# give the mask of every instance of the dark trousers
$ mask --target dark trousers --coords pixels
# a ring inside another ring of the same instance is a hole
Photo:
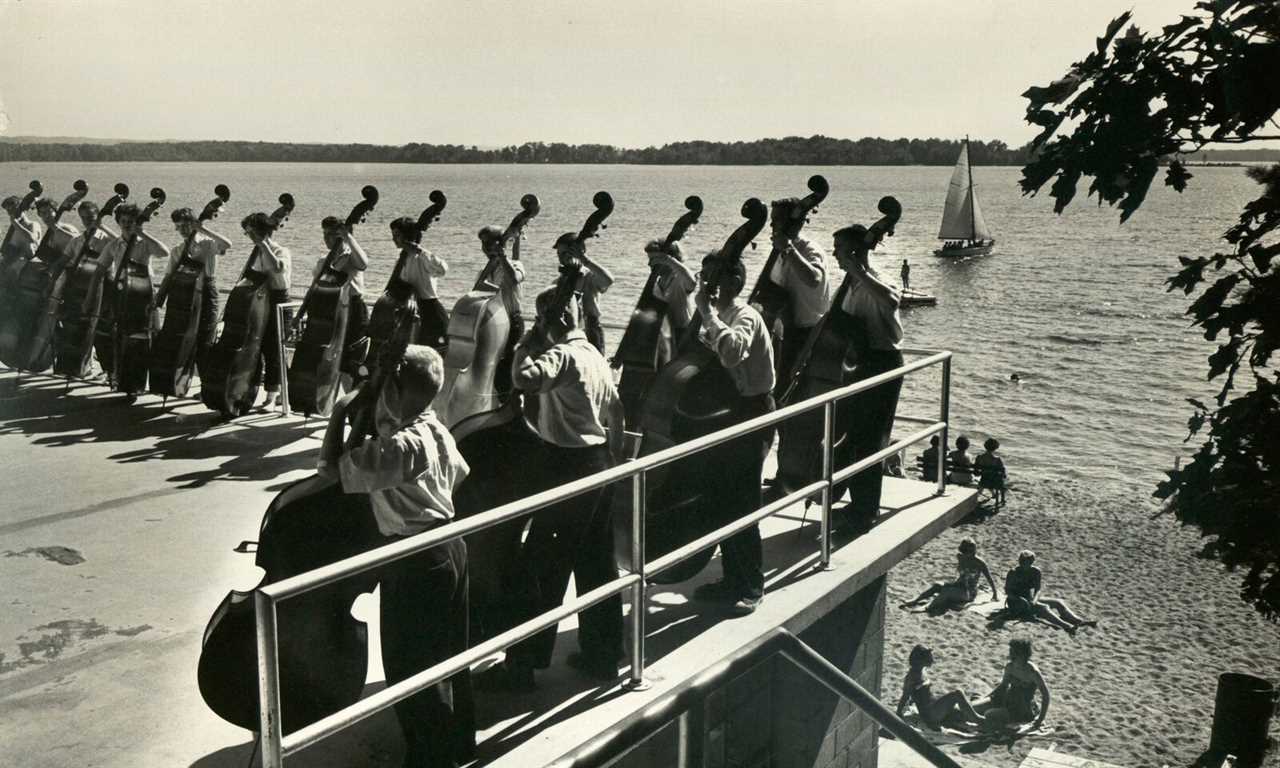
[[[614,556],[612,522],[606,494],[596,491],[582,494],[535,513],[521,555],[522,614],[515,623],[520,623],[559,606],[567,590],[570,574],[574,576],[577,592],[581,595],[618,577]],[[583,654],[593,661],[612,664],[623,657],[623,624],[621,595],[616,595],[583,611],[579,616],[579,643]],[[567,448],[545,444],[538,464],[547,489],[607,469],[612,463],[606,446]],[[558,628],[553,626],[508,649],[508,656],[514,663],[543,669],[550,664]]]
[[[281,368],[279,352],[279,330],[276,320],[276,308],[279,304],[287,302],[289,298],[288,290],[282,289],[271,289],[268,296],[268,313],[261,343],[259,355],[265,370],[263,382],[266,391],[275,392],[279,390],[281,379]]]
[[[605,338],[604,331],[599,317],[592,315],[584,315],[584,332],[587,338],[597,349],[602,355],[605,354]]]
[[[900,378],[843,400],[837,409],[835,431],[838,438],[833,458],[835,468],[843,468],[888,446],[902,383]],[[843,488],[837,487],[833,492],[833,501],[842,497],[845,487],[850,492],[850,502],[843,510],[840,525],[859,530],[868,528],[875,522],[880,505],[883,475],[879,467],[872,467],[851,478]],[[857,362],[852,373],[851,382],[864,380],[901,366],[904,358],[898,350],[874,350],[863,348],[857,351]]]
[[[418,299],[418,309],[420,317],[420,323],[417,336],[417,343],[427,345],[443,353],[447,343],[448,313],[438,298]]]
[[[763,465],[772,443],[773,429],[763,429],[723,445],[723,449],[714,451],[714,467],[707,472],[708,489],[703,494],[724,511],[725,517],[721,525],[764,506],[761,487]],[[758,598],[762,596],[764,584],[762,542],[757,524],[720,543],[724,581],[739,596]],[[734,422],[738,423],[775,411],[775,403],[771,394],[742,398],[735,404]]]
[[[776,383],[774,393],[775,397],[780,397],[789,385],[791,380],[791,372],[814,326],[801,327],[797,326],[787,326],[785,335],[780,339],[775,338],[776,357],[775,362]]]
[[[468,581],[466,547],[459,539],[394,563],[381,572],[381,649],[387,684],[394,684],[468,648]],[[474,708],[469,670],[465,670],[396,704],[395,711],[406,741],[406,766],[420,767],[455,766],[472,758],[475,750]]]
[[[220,313],[220,296],[215,280],[210,276],[206,276],[203,282],[200,314],[197,323],[197,329],[196,364],[198,369],[204,365],[209,351],[215,342],[217,325]]]

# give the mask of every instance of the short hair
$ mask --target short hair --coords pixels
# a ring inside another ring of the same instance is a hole
[[[279,224],[264,212],[259,211],[251,214],[243,218],[241,222],[242,228],[262,237],[268,236],[275,232]]]
[[[918,667],[923,666],[928,659],[932,654],[932,650],[928,647],[922,644],[916,644],[912,649],[909,655],[909,665],[912,667]]]
[[[967,449],[971,445],[969,440],[966,436],[962,435],[957,438],[956,443],[956,447],[961,450]]]
[[[140,215],[140,209],[135,203],[124,203],[119,205],[115,208],[114,215],[117,221],[125,217],[138,219]]]
[[[939,443],[939,437],[936,433],[930,437],[930,445],[935,448]]]
[[[566,331],[577,327],[575,308],[572,304],[556,316],[550,315],[551,304],[557,293],[558,287],[554,285],[539,292],[535,299],[535,309],[538,317],[542,318],[545,323],[552,324],[557,328]]]
[[[988,438],[984,443],[984,449],[990,452],[993,452],[999,449],[1000,445],[999,441],[994,438]]]
[[[402,216],[391,221],[389,225],[390,231],[394,234],[398,234],[403,238],[411,242],[418,243],[421,241],[421,231],[418,229],[416,220],[410,217]]]
[[[771,215],[775,220],[780,216],[785,217],[788,222],[794,221],[797,218],[795,214],[801,210],[801,200],[796,197],[787,197],[771,201]]]
[[[718,262],[723,265],[729,275],[736,277],[744,287],[746,282],[746,267],[741,259],[734,259],[730,260],[722,257],[719,250],[712,250],[703,258],[704,274],[706,270],[706,266],[708,262]]]
[[[1032,551],[1028,549],[1024,549],[1019,552],[1018,557],[1018,561],[1020,565],[1031,565],[1036,560],[1036,554]]]
[[[977,550],[977,542],[971,537],[964,537],[959,544],[959,551],[966,554],[975,554]]]
[[[479,230],[477,235],[483,244],[487,244],[496,241],[501,241],[506,232],[496,225],[486,225]]]
[[[406,347],[397,376],[402,385],[409,385],[425,395],[429,404],[438,393],[444,380],[443,361],[439,353],[430,346],[411,344]]]
[[[45,197],[40,197],[35,201],[34,205],[37,210],[47,210],[56,208],[56,204],[52,199]]]
[[[21,198],[15,195],[11,195],[4,198],[2,202],[0,202],[0,207],[2,207],[6,210],[14,210],[21,204]]]
[[[558,236],[554,242],[553,247],[557,249],[569,246],[578,242],[576,233],[570,232],[565,232]]]
[[[344,224],[343,220],[335,216],[327,216],[322,219],[321,226],[323,230],[333,230],[343,226]]]
[[[1015,637],[1009,641],[1010,654],[1020,657],[1024,660],[1029,661],[1032,656],[1033,649],[1032,646],[1032,640],[1028,637]]]
[[[835,240],[848,240],[854,245],[855,249],[863,250],[867,250],[866,237],[869,230],[863,225],[859,224],[855,224],[838,230],[832,235]]]
[[[663,253],[667,252],[667,245],[664,239],[660,238],[655,238],[647,242],[644,248],[646,253],[662,252]]]
[[[182,207],[176,209],[171,212],[171,221],[176,224],[186,222],[195,222],[196,216],[192,209],[188,207]]]
[[[82,200],[78,206],[78,210],[83,213],[86,213],[96,218],[100,212],[100,208],[98,204],[90,200]]]

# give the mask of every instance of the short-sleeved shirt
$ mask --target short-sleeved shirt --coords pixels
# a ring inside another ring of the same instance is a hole
[[[884,351],[901,349],[903,333],[898,307],[900,292],[892,286],[888,286],[893,299],[881,295],[876,289],[870,288],[861,281],[854,281],[849,290],[842,304],[842,311],[861,321],[868,335],[870,349]],[[872,270],[868,270],[878,279],[879,275]]]
[[[602,274],[594,270],[585,269],[582,284],[582,295],[580,307],[583,318],[592,318],[598,320],[601,316],[598,300],[598,296],[606,292],[612,286],[612,281]]]
[[[267,240],[261,246],[256,246],[250,268],[255,271],[267,274],[267,286],[272,290],[289,290],[291,286],[291,254],[289,249]],[[281,263],[278,271],[272,269],[264,257],[262,252],[264,248],[269,249],[274,258]]]
[[[120,267],[125,255],[126,251],[131,251],[128,258],[135,264],[145,266],[149,275],[153,275],[152,259],[167,259],[169,254],[163,246],[145,236],[139,236],[131,250],[129,246],[129,237],[114,238],[107,247],[99,261],[100,268],[109,270],[108,277],[113,279]]]
[[[667,304],[667,317],[672,326],[680,328],[687,327],[692,318],[695,307],[693,299],[693,292],[696,288],[696,283],[692,288],[674,272],[669,272],[658,278],[654,285],[653,295]]]
[[[565,340],[535,357],[531,370],[525,366],[529,351],[522,346],[516,353],[513,378],[517,387],[538,392],[539,400],[537,431],[544,441],[563,447],[581,447],[605,444],[610,410],[619,400],[609,364],[580,330],[570,331]]]
[[[514,273],[514,280],[510,279],[505,270],[498,269],[493,263],[495,261],[491,258],[483,273],[487,276],[488,281],[497,286],[505,308],[509,315],[522,315],[521,307],[522,295],[521,285],[525,278],[525,270],[523,265],[519,260],[511,259],[506,260],[511,266]]]
[[[347,296],[363,296],[365,291],[364,274],[364,268],[360,267],[355,259],[355,255],[352,249],[344,243],[341,247],[341,251],[335,255],[330,267],[333,271],[347,275],[347,279],[343,286]],[[312,270],[313,279],[319,277],[328,256],[327,254],[317,259]]]
[[[452,519],[454,515],[452,494],[469,472],[469,466],[458,450],[452,435],[436,417],[433,411],[427,411],[412,423],[390,435],[369,439],[360,445],[345,451],[339,461],[339,472],[346,493],[370,493],[373,511],[380,531],[385,535],[413,535]]]
[[[436,280],[447,273],[448,265],[443,259],[435,255],[428,250],[418,248],[410,252],[406,257],[400,274],[400,278],[412,286],[418,299],[424,300],[437,298],[437,291]]]
[[[775,385],[774,354],[768,331],[760,314],[739,297],[729,307],[718,311],[707,321],[700,334],[701,341],[715,351],[741,396],[748,397],[762,395],[772,391]]]
[[[770,280],[785,289],[791,298],[791,313],[793,322],[799,327],[813,327],[828,309],[831,299],[826,254],[810,240],[798,235],[792,241],[793,247],[789,247],[790,253],[776,260],[770,274]],[[800,274],[801,270],[794,262],[798,257],[819,272],[818,284],[809,284]]]
[[[218,241],[198,231],[193,237],[187,256],[189,260],[203,265],[203,271],[206,277],[211,278],[215,277],[218,257],[226,248]],[[172,272],[180,261],[186,248],[186,242],[170,248],[168,267],[168,272]]]
[[[30,218],[25,214],[20,217],[23,223],[31,228],[31,235],[20,227],[11,224],[12,232],[9,242],[6,255],[10,253],[21,253],[25,256],[29,257],[34,255],[43,236],[44,230],[43,225],[40,221]]]
[[[113,234],[103,228],[99,227],[92,230],[92,241],[89,249],[91,253],[97,256],[102,255],[110,244],[117,239]],[[64,250],[65,256],[69,259],[74,259],[79,255],[84,246],[87,233],[80,233],[69,242]]]

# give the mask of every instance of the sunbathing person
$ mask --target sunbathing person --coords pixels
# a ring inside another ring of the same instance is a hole
[[[944,611],[950,608],[959,608],[975,600],[979,586],[979,578],[985,576],[992,592],[992,600],[998,600],[998,592],[986,562],[976,555],[976,543],[974,539],[967,537],[960,542],[957,558],[957,578],[951,582],[936,582],[911,601],[902,603],[901,607],[907,608],[922,604],[931,599],[930,610]]]
[[[904,679],[902,694],[897,706],[897,713],[901,718],[909,701],[914,703],[921,720],[929,728],[939,730],[944,722],[954,715],[965,721],[982,726],[986,719],[971,706],[967,696],[962,690],[954,689],[939,697],[934,697],[926,669],[934,664],[935,660],[931,649],[923,645],[916,644],[909,655],[910,667]]]
[[[973,703],[973,709],[985,717],[984,730],[993,730],[1035,722],[1026,730],[1033,731],[1038,729],[1047,716],[1050,703],[1050,694],[1047,684],[1037,666],[1030,661],[1032,654],[1032,644],[1029,638],[1014,638],[1009,641],[1009,662],[1005,666],[1002,680],[992,692],[982,699]],[[1042,698],[1038,707],[1035,701],[1037,690]]]
[[[1017,567],[1009,570],[1005,578],[1006,606],[1012,617],[1038,620],[1073,634],[1082,626],[1097,627],[1097,621],[1086,619],[1073,612],[1064,600],[1040,595],[1042,583],[1042,572],[1034,563],[1036,555],[1032,550],[1022,550],[1019,554]]]

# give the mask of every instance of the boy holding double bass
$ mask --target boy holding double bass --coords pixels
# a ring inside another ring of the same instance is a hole
[[[437,351],[422,345],[408,345],[402,359],[374,398],[361,398],[373,407],[377,436],[348,447],[344,443],[344,430],[353,405],[368,383],[340,397],[333,406],[316,470],[323,476],[340,478],[346,493],[368,493],[379,532],[390,542],[413,536],[449,522],[454,518],[453,493],[470,470],[449,431],[429,408],[443,381],[443,363]],[[460,538],[391,563],[380,572],[381,600],[380,612],[382,656],[388,684],[398,682],[468,649],[468,579],[466,545]],[[394,705],[406,743],[405,768],[456,766],[475,757],[474,711],[469,670],[465,670]]]
[[[249,265],[249,271],[264,275],[268,291],[268,312],[259,350],[258,370],[266,369],[263,381],[265,396],[258,409],[265,410],[275,406],[278,402],[282,370],[278,352],[279,344],[279,329],[275,319],[277,306],[288,301],[291,282],[291,253],[289,249],[276,243],[272,237],[279,225],[271,216],[264,212],[256,212],[244,218],[241,223],[245,235],[253,242],[254,252]]]
[[[197,365],[201,365],[214,342],[219,314],[220,296],[215,280],[217,259],[232,247],[229,239],[207,227],[188,206],[174,210],[171,214],[171,219],[183,241],[170,249],[166,273],[154,298],[155,305],[160,306],[165,302],[164,288],[168,285],[170,276],[178,267],[185,251],[188,260],[201,265],[203,275],[200,314],[197,323]]]
[[[782,325],[785,330],[781,337],[774,337],[778,380],[785,381],[810,333],[827,310],[830,302],[830,289],[827,271],[826,256],[819,247],[800,233],[806,213],[800,198],[790,197],[773,201],[771,205],[771,245],[779,253],[768,278],[787,292],[789,299],[787,311],[791,317],[783,319]]]
[[[170,247],[144,230],[140,215],[141,211],[137,204],[126,203],[116,206],[114,214],[121,234],[107,246],[99,259],[88,306],[98,306],[99,319],[94,344],[103,373],[110,377],[115,372],[115,306],[118,298],[116,276],[126,274],[128,266],[123,263],[127,257],[129,261],[144,268],[148,280],[154,283],[151,264],[152,258],[167,258]],[[135,402],[137,393],[126,392],[126,403]]]
[[[775,383],[774,352],[769,332],[760,313],[740,297],[746,280],[746,267],[739,259],[725,260],[718,251],[712,251],[702,260],[702,280],[695,300],[703,325],[699,340],[713,351],[733,383],[734,391],[726,394],[735,421],[740,423],[776,410],[772,393]],[[735,519],[763,506],[761,483],[763,464],[773,440],[772,429],[766,428],[726,443],[716,451],[717,469],[707,475],[706,498],[712,498],[728,519]],[[723,579],[699,586],[694,593],[698,599],[728,602],[732,614],[745,615],[752,613],[763,600],[763,551],[758,525],[753,525],[721,543]]]
[[[587,255],[586,241],[578,239],[577,233],[567,232],[559,236],[553,245],[561,268],[579,264],[584,268],[584,275],[581,286],[581,299],[579,306],[581,321],[580,325],[587,339],[603,355],[605,348],[605,339],[601,321],[601,313],[599,305],[599,295],[607,292],[614,282],[614,277],[606,267],[591,260]]]

